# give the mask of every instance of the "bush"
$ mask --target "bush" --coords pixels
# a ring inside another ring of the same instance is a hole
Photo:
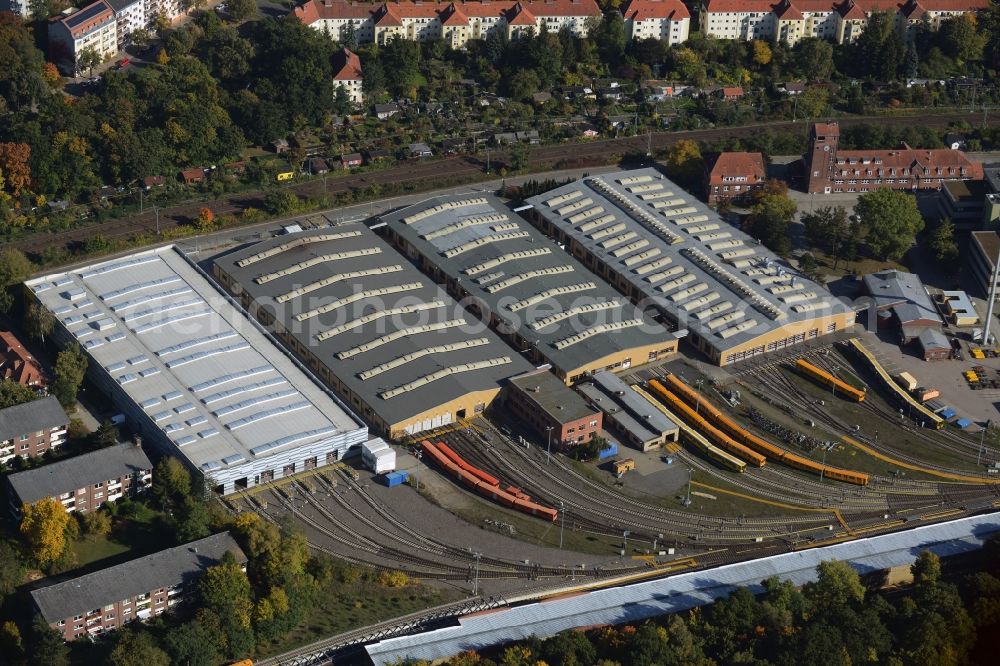
[[[298,197],[293,193],[287,190],[272,190],[265,195],[263,203],[265,211],[272,215],[284,215],[296,211],[299,207],[300,203]]]
[[[378,579],[378,583],[385,587],[390,587],[394,588],[399,587],[405,587],[410,583],[408,575],[401,571],[395,570],[393,571],[384,571],[379,574]]]

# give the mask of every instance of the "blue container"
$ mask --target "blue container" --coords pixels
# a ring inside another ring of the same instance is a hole
[[[972,425],[972,421],[967,418],[962,418],[955,421],[955,425],[963,429],[970,427]]]
[[[943,418],[947,420],[955,416],[956,412],[953,408],[949,407],[945,407],[944,409],[940,410],[939,415]]]
[[[385,475],[385,481],[387,486],[391,488],[402,484],[407,481],[409,475],[407,471],[401,471],[390,472]]]
[[[605,460],[618,454],[618,447],[617,443],[613,442],[609,442],[610,446],[599,453],[599,460]]]

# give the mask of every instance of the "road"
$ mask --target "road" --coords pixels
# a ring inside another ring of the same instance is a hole
[[[528,154],[528,172],[535,173],[558,169],[602,165],[618,161],[627,154],[643,154],[664,149],[681,139],[705,141],[748,136],[766,130],[777,132],[806,132],[807,123],[782,121],[732,127],[676,132],[663,132],[617,139],[604,139],[586,142],[531,147]],[[236,214],[248,207],[262,208],[264,192],[252,191],[232,194],[213,200],[190,202],[160,210],[158,216],[152,211],[102,223],[54,233],[38,233],[8,242],[7,246],[32,254],[38,254],[51,247],[71,249],[98,234],[110,240],[125,239],[141,233],[151,233],[191,223],[202,207],[208,207],[218,216]],[[380,171],[329,177],[296,184],[287,188],[301,196],[317,197],[365,190],[373,186],[411,187],[419,190],[426,181],[463,181],[469,183],[491,179],[485,172],[486,160],[484,155],[466,155],[421,161],[409,161]],[[951,113],[920,118],[921,125],[942,128],[953,122],[968,119],[967,114]],[[838,119],[842,127],[864,123],[881,124],[902,122],[899,117],[865,116]],[[510,158],[505,151],[491,151],[489,160],[494,168],[498,168]],[[1000,118],[990,120],[990,124],[1000,125]]]

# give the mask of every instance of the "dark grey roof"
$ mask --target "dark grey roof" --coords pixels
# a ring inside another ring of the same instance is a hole
[[[18,436],[69,424],[69,418],[53,395],[17,405],[0,410],[0,441],[11,439]]]
[[[887,270],[863,276],[863,281],[866,291],[875,302],[878,309],[891,308],[902,325],[919,320],[928,320],[943,323],[937,310],[918,276],[914,274],[896,270]]]
[[[929,328],[922,331],[918,336],[918,343],[923,350],[945,349],[950,350],[951,346],[947,338],[940,330]]]
[[[98,482],[115,479],[138,471],[152,469],[152,464],[139,445],[131,443],[123,443],[63,460],[37,468],[12,474],[8,477],[8,481],[21,502],[30,504],[47,497],[51,497]]]
[[[633,431],[643,442],[651,437],[641,435],[642,431],[652,432],[657,437],[677,432],[679,427],[635,391],[619,377],[608,371],[601,371],[594,374],[592,388],[596,389],[605,399],[593,392],[586,393],[595,406],[611,416],[620,426]]]
[[[156,589],[194,582],[209,567],[218,563],[227,551],[232,551],[242,564],[248,559],[227,531],[205,538],[32,591],[31,596],[44,619],[50,623],[74,617],[115,602]]]
[[[143,0],[106,0],[106,1],[116,13],[120,12],[134,5],[140,4]]]
[[[984,179],[988,182],[990,191],[994,193],[1000,192],[1000,163],[988,163],[983,165],[984,171]]]
[[[616,353],[643,347],[672,344],[675,336],[649,318],[595,274],[491,194],[478,192],[433,198],[381,217],[388,227],[450,279],[459,281],[462,292],[494,315],[536,349],[538,354],[563,374],[571,375],[573,371]],[[635,365],[647,362],[647,358],[633,358]]]
[[[522,393],[555,421],[559,423],[567,423],[596,414],[596,410],[592,408],[576,393],[550,372],[543,371],[511,379],[511,383],[519,388]]]
[[[723,357],[724,352],[790,325],[847,314],[850,310],[826,290],[781,262],[775,255],[654,169],[648,168],[584,178],[526,200],[536,214],[604,264],[618,279],[678,326],[689,329]]]
[[[256,304],[276,313],[277,322],[328,366],[332,374],[390,425],[402,423],[409,418],[470,393],[498,388],[503,379],[526,372],[533,367],[381,238],[363,224],[354,223],[273,238],[214,260],[218,270],[230,276]],[[388,398],[380,397],[383,392],[399,388],[441,370],[494,359],[508,359],[505,363],[458,372]],[[377,312],[391,313],[330,336],[331,330]],[[243,260],[284,247],[250,264]],[[397,308],[418,307],[417,311],[393,313]],[[385,340],[386,336],[400,333],[399,339]],[[436,327],[416,331],[417,326]]]

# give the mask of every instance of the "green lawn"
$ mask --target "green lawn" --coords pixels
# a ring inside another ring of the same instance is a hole
[[[280,654],[323,637],[328,637],[367,625],[380,622],[460,599],[465,595],[456,590],[435,588],[420,584],[413,584],[400,588],[389,588],[370,581],[361,580],[355,583],[332,582],[321,592],[319,605],[312,611],[306,624],[297,627],[288,633],[259,646],[258,656]]]
[[[121,555],[130,551],[130,546],[114,541],[106,537],[100,537],[84,536],[70,545],[70,548],[75,555],[79,567],[85,567],[89,564]]]

